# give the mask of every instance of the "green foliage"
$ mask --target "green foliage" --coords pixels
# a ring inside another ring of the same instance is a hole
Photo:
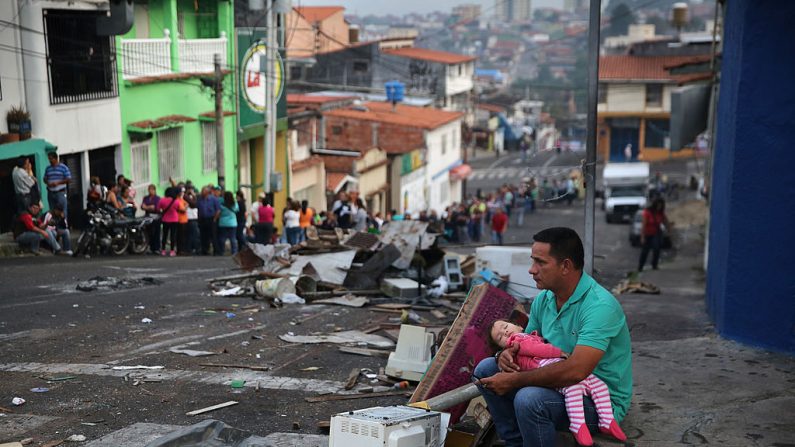
[[[636,21],[633,11],[624,3],[618,3],[611,11],[609,16],[610,24],[603,31],[601,36],[606,37],[625,35],[628,33],[629,25],[634,24]]]

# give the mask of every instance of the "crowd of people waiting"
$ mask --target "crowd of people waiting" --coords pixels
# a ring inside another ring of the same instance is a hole
[[[138,200],[130,179],[120,174],[112,185],[103,186],[98,177],[91,177],[87,196],[87,209],[102,207],[115,213],[120,218],[131,218],[140,212],[154,220],[148,230],[150,253],[164,256],[225,254],[227,242],[233,255],[248,242],[267,243],[281,242],[295,245],[306,239],[307,228],[313,226],[323,229],[341,228],[362,231],[378,231],[384,222],[415,219],[429,223],[428,231],[442,234],[451,243],[480,242],[489,231],[492,243],[502,245],[505,232],[513,219],[517,226],[523,226],[525,214],[535,212],[538,205],[558,201],[570,204],[577,196],[577,186],[573,177],[561,183],[544,179],[539,185],[535,178],[524,179],[519,185],[504,185],[491,194],[483,195],[480,190],[462,203],[454,203],[439,214],[436,210],[420,211],[415,217],[409,212],[400,213],[394,209],[383,217],[380,212],[369,213],[359,193],[340,191],[329,209],[317,212],[305,201],[287,200],[280,222],[284,230],[279,235],[275,230],[275,211],[268,197],[262,192],[249,209],[243,191],[231,192],[212,184],[197,188],[191,181],[179,182],[170,179],[170,185],[160,197],[155,185],[149,185],[146,196]],[[53,152],[44,176],[51,210],[42,217],[39,189],[28,159],[21,156],[13,173],[18,211],[14,233],[18,243],[37,254],[41,243],[48,245],[54,253],[72,254],[67,216],[66,186],[72,177],[68,169]]]

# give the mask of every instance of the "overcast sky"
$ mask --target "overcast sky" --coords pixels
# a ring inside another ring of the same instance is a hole
[[[381,15],[392,14],[401,15],[413,12],[425,13],[435,11],[449,12],[456,5],[468,3],[476,3],[482,5],[485,17],[493,14],[495,0],[366,0],[293,0],[293,6],[326,6],[339,5],[344,6],[348,14],[366,15],[370,14]],[[540,7],[561,7],[564,0],[532,0],[533,8]]]

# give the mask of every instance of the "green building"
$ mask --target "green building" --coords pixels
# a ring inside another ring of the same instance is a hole
[[[116,37],[117,60],[122,129],[121,159],[122,173],[134,181],[139,197],[143,197],[149,184],[156,184],[160,192],[169,185],[170,176],[176,181],[191,180],[195,185],[217,184],[215,102],[213,85],[214,55],[219,54],[224,78],[223,88],[225,188],[234,191],[239,185],[238,171],[235,81],[234,23],[233,2],[226,0],[150,0],[135,3],[134,26],[127,34]]]

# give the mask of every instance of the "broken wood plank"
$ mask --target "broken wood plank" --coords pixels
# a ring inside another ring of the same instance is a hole
[[[352,369],[347,379],[346,383],[344,387],[345,390],[349,390],[353,388],[356,384],[357,383],[360,372],[359,368],[356,368]]]
[[[355,394],[345,394],[347,395],[335,394],[304,398],[305,401],[311,403],[345,400],[380,397],[397,396],[408,396],[412,393],[408,391],[386,391],[386,392]]]
[[[321,420],[323,421],[318,421],[316,425],[317,429],[322,430],[329,430],[330,428],[330,421],[326,420]]]
[[[0,406],[0,412],[7,413],[12,413],[15,412],[11,409],[4,407]]]
[[[442,319],[446,318],[446,314],[443,312],[435,309],[430,311],[431,314],[438,319]]]
[[[373,357],[382,357],[387,358],[391,352],[387,351],[366,348],[348,347],[344,346],[339,348],[339,352],[354,354]]]
[[[238,364],[224,364],[206,363],[202,363],[198,366],[215,367],[223,367],[230,368],[247,369],[257,371],[269,371],[271,367],[255,366],[246,365]]]
[[[227,401],[227,402],[204,408],[192,411],[185,414],[188,416],[192,416],[223,408],[239,404],[237,401]]]
[[[370,311],[385,313],[398,314],[402,314],[403,311],[398,309],[389,309],[373,307],[371,307],[367,309]]]
[[[413,306],[409,304],[391,303],[387,303],[383,304],[378,304],[372,307],[382,309],[388,309],[397,310],[408,309],[412,307]]]

